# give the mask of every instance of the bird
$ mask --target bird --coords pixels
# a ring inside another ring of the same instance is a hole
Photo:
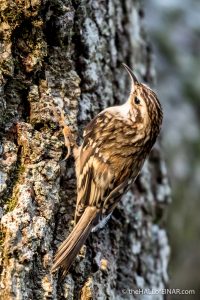
[[[83,142],[80,147],[76,146],[73,140],[70,136],[70,129],[65,127],[63,131],[68,134],[65,138],[67,148],[70,149],[69,143],[74,149],[77,183],[77,199],[75,213],[75,225],[72,231],[69,235],[59,247],[53,261],[51,272],[54,273],[61,267],[64,275],[67,274],[72,264],[89,235],[101,220],[109,216],[113,211],[123,194],[128,191],[140,172],[145,161],[157,139],[161,129],[163,114],[161,105],[155,92],[145,84],[138,81],[132,70],[127,65],[122,63],[131,78],[131,88],[128,99],[124,104],[116,106],[108,107],[94,117],[86,127],[83,136]]]

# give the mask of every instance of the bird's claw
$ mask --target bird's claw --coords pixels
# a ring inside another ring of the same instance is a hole
[[[64,161],[68,159],[68,158],[71,154],[71,148],[75,146],[76,145],[70,128],[69,127],[66,123],[64,113],[64,112],[58,105],[55,109],[55,106],[53,106],[53,113],[56,118],[56,119],[59,124],[63,129],[62,130],[64,138],[64,142],[65,146],[67,149],[67,154],[63,160],[61,161]],[[59,110],[60,114],[58,114],[57,109]]]

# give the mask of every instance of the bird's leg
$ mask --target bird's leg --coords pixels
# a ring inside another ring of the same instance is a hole
[[[104,226],[105,228],[105,226],[109,220],[112,214],[112,212],[107,215],[107,216],[100,220],[100,221],[96,226],[92,228],[91,232],[95,232],[103,228]]]
[[[64,138],[64,143],[67,149],[67,154],[63,160],[67,160],[71,153],[71,150],[76,161],[78,154],[78,148],[79,148],[72,133],[70,128],[66,123],[66,122],[63,109],[62,109],[58,106],[55,108],[53,105],[53,110],[54,116],[55,116],[57,121],[62,128],[62,130]],[[59,109],[60,115],[58,113],[56,109],[58,108]]]

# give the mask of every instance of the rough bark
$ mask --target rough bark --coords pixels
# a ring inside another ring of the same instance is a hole
[[[53,256],[58,245],[67,235],[71,229],[76,199],[76,183],[73,158],[61,163],[65,153],[62,133],[52,113],[51,101],[63,105],[68,123],[80,142],[84,126],[103,108],[124,102],[129,94],[129,85],[126,72],[121,68],[121,63],[125,62],[134,68],[144,81],[152,82],[154,75],[151,59],[151,49],[144,33],[142,22],[143,14],[140,1],[127,0],[101,1],[61,0],[7,1],[2,0],[0,5],[1,15],[0,33],[1,45],[0,71],[1,89],[0,115],[1,137],[0,185],[1,205],[0,211],[1,219],[1,295],[2,299],[140,299],[145,299],[145,295],[133,295],[128,289],[149,288],[161,288],[166,285],[169,248],[163,221],[170,194],[165,166],[159,146],[155,147],[139,178],[115,210],[113,216],[105,228],[91,235],[85,248],[76,260],[70,272],[62,283],[58,281],[59,276],[50,274]],[[161,294],[156,298],[163,299]],[[156,299],[154,294],[151,299]]]

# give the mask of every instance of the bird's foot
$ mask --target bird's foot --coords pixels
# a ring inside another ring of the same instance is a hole
[[[99,222],[96,226],[92,228],[91,232],[95,232],[99,230],[100,230],[105,227],[105,226],[109,220],[112,214],[111,212],[110,214],[105,217],[99,221]]]
[[[57,106],[53,106],[52,109],[53,109],[53,113],[60,127],[62,127],[62,130],[64,138],[64,142],[65,146],[67,149],[67,154],[63,160],[63,161],[67,159],[70,155],[72,151],[71,150],[72,148],[74,156],[76,156],[76,153],[78,149],[78,145],[77,145],[73,134],[70,128],[66,123],[65,114],[64,116],[64,111],[61,107]],[[59,114],[58,112],[57,110],[59,110]]]

